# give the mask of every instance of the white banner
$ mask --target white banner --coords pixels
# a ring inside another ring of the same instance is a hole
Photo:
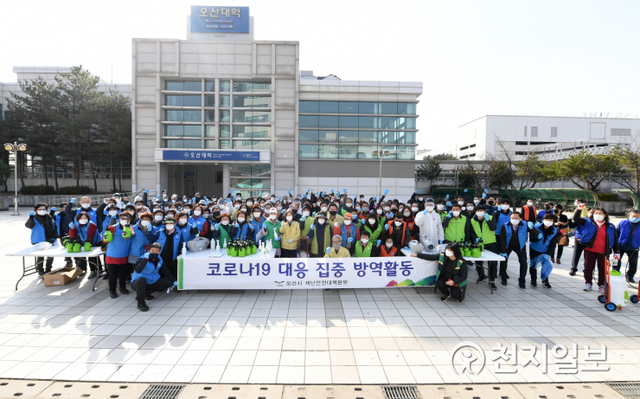
[[[244,258],[203,256],[206,252],[178,258],[178,288],[183,290],[200,289],[302,289],[325,288],[374,288],[397,287],[432,286],[435,282],[438,262],[409,257],[343,258],[276,258],[253,256]]]

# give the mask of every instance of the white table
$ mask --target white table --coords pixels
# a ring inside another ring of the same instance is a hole
[[[274,258],[276,254],[276,249],[272,248],[268,255],[260,255],[258,254],[246,256],[241,258],[239,257],[233,257],[227,254],[225,249],[216,250],[206,249],[202,251],[187,251],[187,255],[181,255],[177,258],[186,260],[191,259],[216,258],[221,259],[263,259]]]
[[[94,282],[93,288],[94,292],[96,284],[99,279],[107,274],[106,267],[101,269],[100,264],[100,256],[105,254],[100,247],[92,247],[92,251],[85,252],[83,247],[81,252],[67,252],[66,248],[58,245],[57,241],[52,246],[42,250],[36,245],[23,249],[14,253],[6,254],[8,256],[17,256],[22,257],[23,263],[23,274],[16,284],[16,291],[17,291],[19,283],[25,276],[31,275],[37,273],[35,259],[33,265],[26,266],[26,257],[32,257],[36,258],[41,257],[45,258],[50,257],[88,258],[86,259],[96,257],[98,261],[97,267],[100,272],[104,268],[104,273],[100,273]]]

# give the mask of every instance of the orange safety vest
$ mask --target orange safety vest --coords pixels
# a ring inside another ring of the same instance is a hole
[[[523,208],[523,218],[527,221],[529,221],[529,207],[525,205]],[[537,211],[534,205],[533,208],[533,212],[534,220],[536,219],[537,215]]]
[[[385,257],[391,257],[395,256],[397,252],[397,249],[394,245],[388,253],[386,245],[382,245],[381,248],[381,252],[380,256]]]
[[[402,238],[401,245],[403,245],[405,241],[405,233],[407,225],[406,222],[401,222],[403,223],[402,230]],[[393,225],[394,221],[393,220],[388,222],[389,229],[388,230],[388,234],[391,236],[393,232]]]

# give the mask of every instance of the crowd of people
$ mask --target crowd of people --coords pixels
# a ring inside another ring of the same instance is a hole
[[[225,198],[208,198],[197,192],[193,197],[162,194],[149,200],[149,189],[131,202],[117,193],[95,207],[90,197],[74,198],[57,209],[38,202],[25,225],[31,230],[31,243],[52,242],[61,237],[105,248],[110,296],[116,299],[117,293],[128,294],[127,281],[136,292],[139,310],[148,310],[145,300],[153,298],[151,292],[176,286],[177,259],[186,243],[198,237],[210,239],[210,245],[224,247],[233,240],[252,240],[257,244],[270,241],[278,257],[292,258],[299,257],[383,257],[404,256],[411,240],[419,241],[428,253],[417,256],[440,261],[437,287],[443,294],[443,301],[451,297],[463,301],[469,263],[463,259],[460,247],[469,243],[483,246],[484,250],[504,256],[505,261],[488,262],[488,277],[482,262],[475,262],[479,282],[488,279],[493,289],[497,289],[495,282],[499,276],[502,285],[508,285],[507,261],[513,253],[520,265],[518,284],[524,290],[528,272],[531,286],[537,286],[537,269],[529,266],[531,260],[546,254],[553,263],[560,264],[564,246],[569,245],[568,229],[575,229],[576,244],[570,274],[575,275],[580,257],[584,252],[585,291],[591,290],[594,267],[598,265],[598,287],[603,291],[604,277],[603,260],[613,254],[617,261],[625,253],[629,259],[627,278],[631,283],[636,272],[640,235],[634,236],[640,221],[640,211],[635,211],[616,228],[609,222],[607,212],[601,208],[586,209],[584,199],[575,200],[576,210],[571,219],[564,215],[562,205],[548,203],[538,212],[534,200],[528,200],[519,213],[504,197],[498,200],[485,190],[481,196],[433,199],[415,192],[406,202],[386,199],[387,189],[382,197],[349,196],[346,189],[316,192],[310,189],[306,193],[281,197],[271,196],[244,198],[233,191]],[[88,272],[88,279],[97,278],[99,263],[97,258],[75,258],[76,266]],[[53,258],[37,258],[37,271],[42,275],[51,270]],[[440,254],[436,250],[441,243],[448,245]],[[541,283],[551,289],[547,276]],[[72,258],[66,258],[67,265],[72,266]]]

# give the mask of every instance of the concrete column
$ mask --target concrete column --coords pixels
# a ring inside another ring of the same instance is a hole
[[[229,193],[231,189],[230,180],[230,165],[228,164],[222,164],[223,181],[222,186],[222,197],[226,197]]]

